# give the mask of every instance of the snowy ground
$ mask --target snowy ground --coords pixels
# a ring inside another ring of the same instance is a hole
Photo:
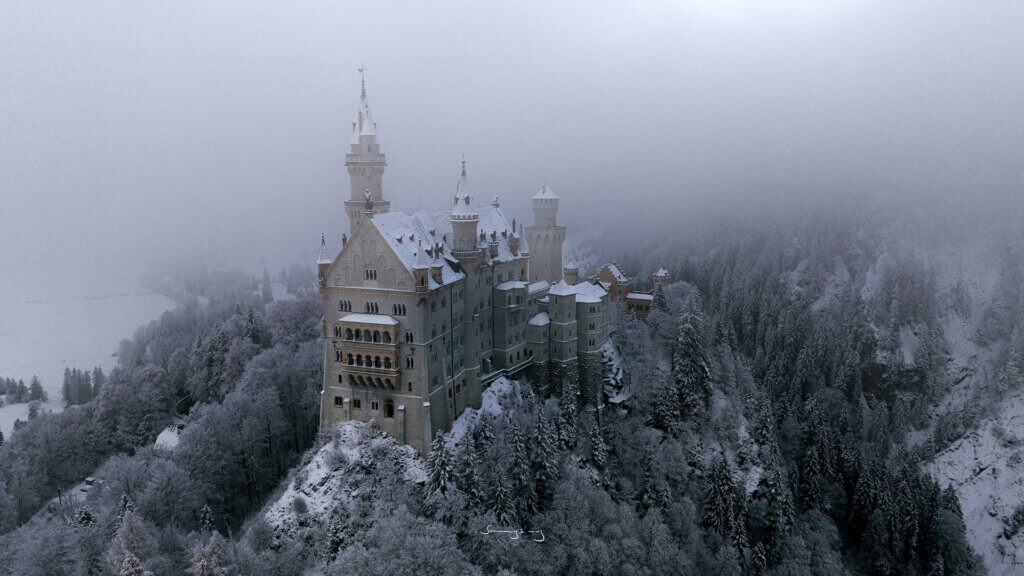
[[[60,393],[64,369],[68,367],[90,369],[97,366],[109,371],[116,363],[115,352],[121,340],[132,336],[138,327],[156,318],[174,305],[174,301],[137,286],[116,284],[83,286],[69,284],[31,292],[6,288],[0,292],[0,376],[25,380],[26,384],[33,374],[38,375],[49,396],[49,402],[43,409],[57,411],[63,408]],[[0,408],[0,428],[6,436],[10,433],[15,419],[26,419],[28,404],[13,404]]]
[[[292,477],[283,493],[265,509],[264,517],[271,526],[283,533],[291,533],[298,525],[313,521],[327,522],[331,512],[337,505],[349,505],[357,495],[386,480],[378,478],[363,461],[370,458],[392,460],[402,471],[402,479],[407,482],[424,483],[427,477],[423,461],[413,447],[406,445],[398,445],[395,440],[370,424],[350,421],[338,425],[334,433],[334,439],[316,452],[304,466]],[[295,502],[300,499],[306,503],[306,512],[298,512]]]
[[[507,411],[507,399],[514,395],[518,396],[517,383],[504,377],[499,377],[486,388],[482,394],[481,408],[479,410],[468,408],[453,422],[452,430],[446,436],[446,442],[450,448],[457,445],[480,418],[482,413],[487,413],[496,416],[500,415]]]
[[[976,430],[969,433],[935,458],[926,468],[943,486],[950,482],[958,494],[964,515],[968,538],[975,550],[983,556],[987,569],[995,576],[1024,573],[1024,533],[1020,533],[1010,541],[1002,536],[1003,522],[1024,499],[1024,391],[1018,391],[1005,401],[1000,414],[986,421]]]

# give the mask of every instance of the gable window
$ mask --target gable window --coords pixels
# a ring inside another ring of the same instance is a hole
[[[366,280],[377,280],[377,271],[372,268],[368,268],[364,270],[364,275]]]

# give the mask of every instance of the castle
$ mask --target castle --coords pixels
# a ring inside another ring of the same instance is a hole
[[[596,405],[601,401],[601,347],[607,342],[609,294],[599,283],[579,282],[579,269],[561,266],[565,227],[557,224],[559,198],[546,184],[532,198],[535,225],[527,227],[507,219],[496,197],[490,204],[478,204],[469,186],[465,162],[448,210],[392,212],[383,192],[382,179],[387,163],[377,141],[376,127],[366,97],[365,77],[345,165],[351,181],[351,198],[344,203],[350,224],[349,234],[343,236],[341,253],[331,258],[323,236],[317,266],[323,308],[325,349],[320,423],[323,428],[344,420],[375,421],[385,432],[425,454],[436,431],[446,431],[466,408],[480,408],[483,388],[498,377],[526,375],[541,393],[560,393],[563,383],[579,386],[581,403]]]

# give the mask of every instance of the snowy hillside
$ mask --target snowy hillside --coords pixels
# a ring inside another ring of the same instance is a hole
[[[925,469],[943,484],[951,483],[959,497],[969,540],[977,552],[981,554],[990,573],[995,576],[1024,573],[1024,534],[1019,533],[1009,540],[1003,534],[1005,522],[1024,501],[1024,402],[1024,391],[1018,391],[1007,399],[1000,414],[988,420],[944,451]]]
[[[350,421],[340,424],[332,433],[332,440],[313,454],[292,478],[283,494],[266,508],[264,518],[279,535],[297,536],[296,532],[299,528],[317,524],[328,524],[336,514],[346,515],[356,501],[370,497],[376,489],[386,482],[393,482],[397,476],[407,483],[422,483],[426,481],[426,473],[422,460],[411,446],[400,446],[390,437],[371,424]]]

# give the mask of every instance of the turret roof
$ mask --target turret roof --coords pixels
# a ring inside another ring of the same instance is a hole
[[[546,198],[551,199],[559,199],[558,195],[553,192],[546,182],[541,188],[539,192],[535,194],[532,198],[535,199],[542,199]]]

